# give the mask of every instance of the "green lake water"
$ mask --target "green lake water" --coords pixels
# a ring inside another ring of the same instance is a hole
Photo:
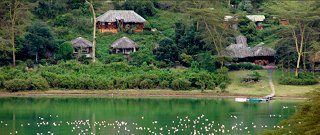
[[[155,134],[159,135],[176,134],[182,135],[197,134],[241,134],[256,134],[260,131],[267,129],[282,128],[276,126],[280,121],[289,117],[295,112],[302,101],[275,100],[268,103],[240,103],[236,102],[232,99],[196,99],[138,98],[91,98],[93,97],[83,98],[58,97],[52,98],[45,97],[37,98],[27,98],[23,97],[15,98],[0,98],[0,135],[20,134],[23,135],[52,135],[76,135],[80,134],[119,135],[133,135]]]

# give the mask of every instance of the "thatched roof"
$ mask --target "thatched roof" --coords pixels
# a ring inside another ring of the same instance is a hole
[[[247,18],[254,22],[260,21],[264,21],[265,20],[265,16],[263,15],[246,15]]]
[[[111,46],[113,49],[120,48],[126,48],[124,49],[131,48],[139,48],[139,47],[135,42],[130,39],[126,37],[123,37],[119,39],[114,42]]]
[[[131,22],[144,23],[146,20],[142,17],[132,10],[110,10],[108,11],[102,15],[98,17],[97,16],[97,21],[100,22],[116,22],[118,20],[123,20],[125,22]]]
[[[253,48],[247,47],[247,45],[241,44],[233,44],[229,45],[226,49],[226,55],[233,58],[244,58],[249,57],[266,56],[274,56],[276,52],[276,51],[271,48],[264,46],[264,43],[260,43]]]
[[[233,58],[244,58],[249,57],[253,55],[251,49],[245,45],[243,44],[233,44],[229,45],[226,49],[226,51],[227,55]]]
[[[252,47],[253,56],[274,56],[276,52],[276,51],[271,48],[265,46],[264,43],[261,43],[257,45],[253,48]]]
[[[245,37],[246,36],[240,35],[236,37],[236,44],[242,44],[246,46],[247,48],[247,38]]]
[[[79,37],[75,39],[71,41],[71,42],[73,46],[73,47],[80,48],[88,48],[93,46],[91,42],[81,37]]]

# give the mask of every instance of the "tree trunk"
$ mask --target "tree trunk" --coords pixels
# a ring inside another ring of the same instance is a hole
[[[91,1],[90,3],[88,0],[85,1],[89,4],[89,5],[92,12],[93,22],[93,39],[92,44],[93,42],[92,53],[92,62],[96,62],[95,53],[96,53],[95,49],[96,45],[96,13],[95,13],[92,0]]]
[[[38,62],[38,52],[36,52],[36,59],[35,60],[37,64]]]
[[[15,20],[10,20],[12,21],[11,32],[11,39],[12,49],[12,53],[13,67],[17,66],[16,65],[15,50],[15,30],[14,32],[15,22],[14,24]]]
[[[15,49],[15,30],[16,18],[17,14],[16,14],[18,7],[18,5],[17,0],[12,1],[15,3],[11,3],[12,5],[10,7],[10,12],[11,28],[11,36],[12,52],[12,63],[14,68],[16,65]]]
[[[315,75],[315,62],[312,62],[312,68],[313,78]]]
[[[307,72],[306,61],[307,63],[306,58],[307,57],[306,54],[307,56],[306,49],[306,45],[304,45],[304,49],[303,58],[303,64],[304,72]]]
[[[291,71],[290,66],[290,53],[288,53],[287,56],[287,71],[289,77],[290,75],[290,71],[291,73],[290,69]]]
[[[282,71],[281,69],[282,73],[282,78],[284,75],[284,63],[282,61],[281,67]]]
[[[298,53],[298,58],[295,72],[295,76],[297,77],[299,72],[300,67],[301,55],[302,54]]]

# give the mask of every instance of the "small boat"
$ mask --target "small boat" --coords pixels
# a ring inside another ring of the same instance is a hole
[[[247,100],[251,103],[256,103],[267,102],[271,100],[267,98],[250,98]]]
[[[246,98],[235,98],[235,101],[238,102],[247,102],[249,100]]]

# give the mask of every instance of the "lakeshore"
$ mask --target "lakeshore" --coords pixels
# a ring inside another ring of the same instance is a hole
[[[11,92],[1,91],[0,93],[0,97],[117,97],[140,98],[151,98],[155,97],[164,98],[225,98],[248,97],[259,97],[258,95],[246,94],[241,94],[226,92],[222,93],[215,90],[207,90],[203,92],[199,90],[182,91],[164,90],[95,90],[91,91],[85,90],[50,90],[46,91],[29,91]],[[273,98],[278,99],[308,99],[303,95],[277,95]]]

